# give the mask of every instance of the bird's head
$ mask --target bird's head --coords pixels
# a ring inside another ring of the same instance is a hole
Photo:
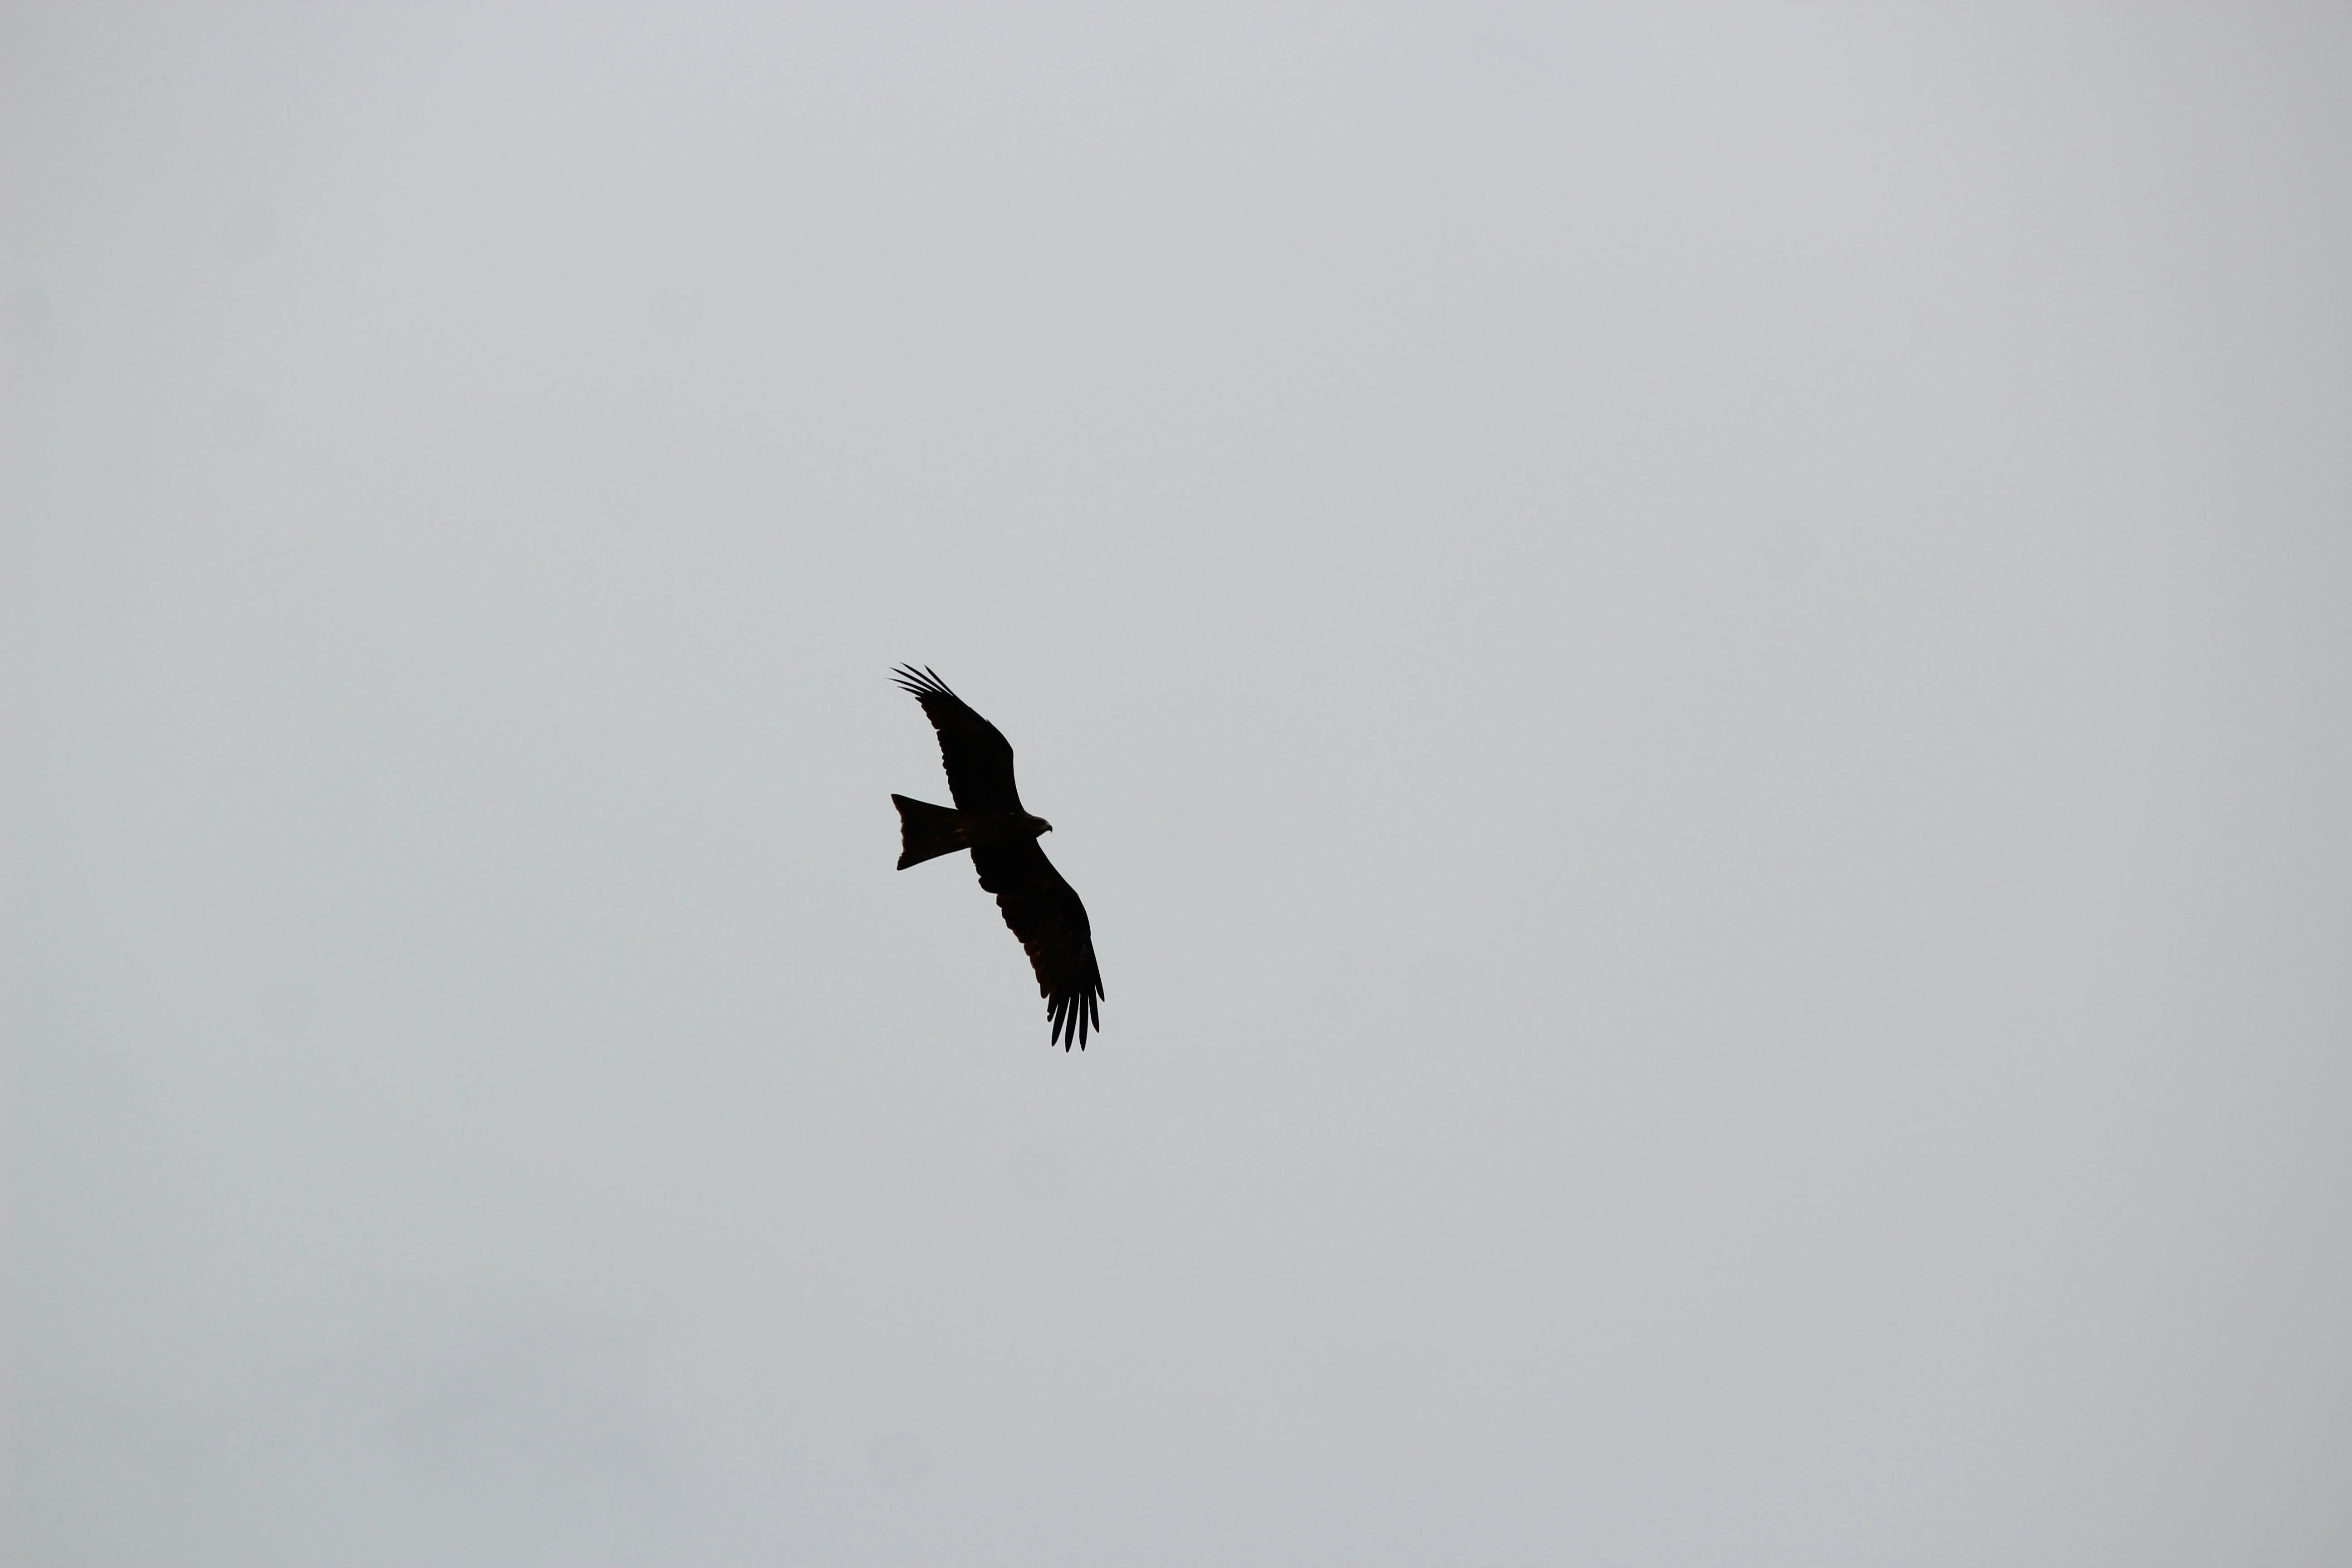
[[[1032,815],[1026,817],[1026,823],[1033,835],[1041,836],[1053,830],[1051,823],[1041,817]]]

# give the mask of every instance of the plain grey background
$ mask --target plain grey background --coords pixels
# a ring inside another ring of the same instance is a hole
[[[2352,1559],[2352,14],[2333,5],[1090,7],[74,5],[6,8],[9,1562],[122,1565],[1000,1563],[2335,1564]],[[886,668],[927,662],[1010,735],[1050,854],[1089,904],[1108,991],[1094,1049],[1054,1052],[1024,962],[961,860],[896,873],[891,791],[946,799],[931,732]]]

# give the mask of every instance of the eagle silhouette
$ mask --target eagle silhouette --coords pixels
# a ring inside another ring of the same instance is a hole
[[[897,868],[903,869],[942,855],[970,849],[982,889],[995,896],[1005,921],[1027,952],[1047,1006],[1053,1042],[1084,1048],[1089,1030],[1099,1031],[1098,1003],[1104,993],[1084,904],[1046,858],[1037,840],[1052,825],[1023,809],[1015,788],[1013,749],[998,730],[964,702],[931,670],[902,665],[893,674],[898,685],[917,698],[937,731],[955,809],[892,795],[901,817],[902,850]]]

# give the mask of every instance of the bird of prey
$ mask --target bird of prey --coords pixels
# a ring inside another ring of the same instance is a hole
[[[1023,809],[1014,784],[1013,751],[999,731],[960,699],[930,669],[904,666],[893,672],[898,683],[918,700],[938,732],[943,763],[956,806],[953,810],[893,794],[902,822],[900,870],[939,856],[970,849],[982,889],[995,895],[1006,923],[1026,950],[1047,1005],[1052,1042],[1084,1048],[1089,1030],[1099,1031],[1098,1003],[1104,993],[1083,902],[1045,857],[1037,840],[1052,825]]]

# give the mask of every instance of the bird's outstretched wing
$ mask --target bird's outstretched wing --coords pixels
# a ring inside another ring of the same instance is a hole
[[[1006,922],[1026,950],[1048,1007],[1053,1042],[1084,1047],[1089,1030],[1099,1030],[1098,1003],[1105,993],[1091,941],[1089,922],[1081,900],[1034,841],[1021,845],[977,847],[971,852],[983,889],[995,895]]]
[[[961,700],[932,671],[904,665],[893,673],[900,686],[917,698],[938,732],[943,763],[957,807],[968,812],[1021,811],[1014,778],[1013,749],[997,729]]]

